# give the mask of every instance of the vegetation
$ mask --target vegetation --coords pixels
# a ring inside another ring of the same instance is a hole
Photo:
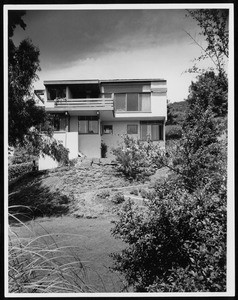
[[[34,46],[30,39],[26,39],[20,42],[18,47],[13,44],[12,37],[16,26],[19,25],[25,30],[26,25],[22,19],[25,14],[25,11],[9,11],[9,18],[8,61],[8,89],[9,111],[9,130],[8,141],[10,146],[21,147],[29,152],[29,155],[34,155],[45,154],[50,155],[55,159],[64,163],[68,162],[67,156],[68,151],[54,139],[52,137],[53,129],[49,122],[49,118],[44,109],[35,105],[32,94],[33,84],[38,78],[37,73],[40,69],[39,55],[40,53],[38,48]],[[42,135],[42,129],[44,130],[44,134],[48,134],[48,138]]]
[[[124,138],[124,144],[121,146],[113,150],[113,153],[116,157],[117,167],[118,171],[123,173],[128,179],[133,180],[145,180],[151,175],[155,173],[157,167],[153,160],[154,155],[160,150],[159,145],[155,144],[150,140],[145,143],[141,141],[135,139],[127,135]]]
[[[16,235],[13,228],[10,226],[9,240],[9,244],[8,248],[9,252],[9,293],[56,293],[97,292],[87,281],[86,271],[74,248],[70,246],[66,247],[59,246],[52,235],[47,232],[44,234],[39,236],[27,226],[21,223],[17,216],[10,213],[10,217],[25,227],[29,234],[30,238],[21,238]],[[10,210],[15,208],[10,206]],[[62,234],[63,240],[65,238]]]
[[[226,62],[229,55],[229,48],[228,50],[229,38],[228,24],[229,10],[227,9],[200,9],[198,10],[188,10],[189,16],[193,18],[197,23],[201,31],[199,34],[205,38],[206,45],[204,46],[193,38],[189,33],[187,33],[195,43],[199,46],[202,51],[202,53],[199,57],[194,60],[195,65],[187,71],[192,72],[197,72],[202,74],[208,70],[201,69],[197,67],[197,63],[205,59],[209,58],[212,62],[214,66],[215,70],[221,76],[225,74],[225,70],[224,72]]]
[[[228,90],[226,76],[223,66],[223,56],[228,56],[227,47],[228,43],[224,21],[227,14],[219,11],[209,10],[198,10],[190,13],[199,23],[203,33],[207,39],[208,46],[199,60],[209,57],[214,61],[218,74],[210,70],[204,72],[198,77],[198,81],[192,84],[187,102],[188,108],[182,126],[182,135],[165,154],[160,152],[153,156],[152,163],[166,166],[173,172],[167,180],[154,186],[154,192],[149,195],[142,208],[134,204],[130,199],[125,202],[119,214],[119,219],[112,230],[113,235],[127,243],[128,247],[120,253],[113,253],[114,263],[113,269],[124,274],[128,285],[133,287],[136,292],[226,292],[226,214],[227,192],[226,182],[227,178],[226,166],[227,142],[225,126],[217,126],[218,120],[227,114],[227,94]],[[216,29],[214,24],[218,25]]]

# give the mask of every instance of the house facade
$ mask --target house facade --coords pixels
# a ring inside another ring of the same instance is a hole
[[[127,134],[145,142],[149,138],[163,147],[165,146],[165,123],[167,116],[167,93],[166,80],[160,79],[120,80],[63,80],[45,81],[45,110],[49,113],[54,115],[55,138],[63,143],[65,147],[69,149],[69,155],[70,159],[83,155],[92,158],[102,158],[102,144],[106,145],[107,150],[106,157],[113,158],[112,149],[118,146],[123,140],[123,135]]]

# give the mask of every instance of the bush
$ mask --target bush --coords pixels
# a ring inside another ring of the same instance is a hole
[[[226,176],[226,140],[217,140],[220,133],[214,121],[214,115],[209,107],[204,111],[199,105],[194,104],[193,109],[189,111],[182,128],[183,132],[182,138],[174,144],[169,150],[164,153],[153,156],[153,162],[168,166],[173,173],[163,184],[154,185],[154,192],[144,204],[144,208],[140,209],[127,200],[119,213],[119,218],[112,231],[113,235],[127,243],[128,247],[121,252],[112,254],[115,262],[113,269],[124,274],[128,285],[132,285],[137,292],[222,292],[226,291],[226,203],[227,199]]]
[[[154,161],[155,156],[157,156],[157,153],[161,151],[160,147],[156,144],[149,140],[145,142],[140,141],[126,135],[124,139],[124,144],[116,149],[113,150],[113,153],[116,157],[117,169],[125,175],[128,179],[133,180],[146,180],[149,176],[154,174],[158,168],[158,165]]]
[[[117,192],[114,196],[113,194],[111,201],[115,204],[120,204],[125,201],[124,194],[121,192]]]
[[[8,172],[9,180],[13,179],[17,177],[33,170],[33,163],[31,162],[27,162],[29,163],[24,163],[12,165],[11,164],[8,168]]]
[[[180,139],[182,136],[182,130],[181,126],[177,125],[167,125],[165,128],[166,132],[165,133],[166,140]]]
[[[115,261],[113,269],[125,274],[128,285],[133,285],[137,292],[153,291],[160,292],[188,292],[195,291],[212,292],[225,291],[226,285],[226,201],[215,194],[203,193],[202,191],[191,194],[187,191],[180,188],[176,181],[172,180],[163,184],[158,188],[156,197],[146,202],[143,212],[129,200],[124,204],[119,215],[120,219],[112,230],[114,236],[123,240],[129,246],[120,253],[111,254]]]

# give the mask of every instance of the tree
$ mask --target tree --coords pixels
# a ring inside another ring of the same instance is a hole
[[[38,78],[37,71],[40,71],[40,63],[39,58],[40,52],[38,48],[34,46],[30,39],[25,39],[21,41],[18,47],[14,45],[14,43],[11,38],[17,25],[20,25],[24,30],[26,26],[22,18],[25,14],[25,11],[9,11],[9,16],[8,31],[9,35],[8,44],[8,88],[9,118],[9,124],[8,141],[10,146],[24,146],[30,153],[35,155],[44,154],[50,155],[58,161],[68,162],[68,150],[63,147],[59,142],[52,138],[53,129],[51,125],[46,126],[47,121],[49,121],[49,117],[43,108],[36,106],[33,97],[33,84]],[[44,125],[45,132],[48,136],[42,136],[41,129]]]
[[[204,36],[206,42],[206,46],[204,47],[197,41],[187,31],[187,33],[197,45],[201,48],[203,53],[199,57],[194,60],[198,62],[208,58],[210,58],[219,74],[223,74],[225,62],[229,55],[229,51],[228,48],[229,42],[228,21],[229,13],[228,9],[199,9],[197,10],[187,10],[189,14],[197,23],[201,30],[199,34]],[[189,70],[190,72],[205,71],[199,69],[196,64]]]
[[[192,82],[190,88],[190,92],[187,103],[188,103],[190,114],[199,102],[199,106],[196,107],[203,112],[210,106],[215,116],[223,116],[227,114],[228,102],[228,82],[226,74],[220,75],[216,75],[213,71],[208,71],[203,74],[197,77],[198,80],[196,82]]]
[[[32,94],[32,85],[34,81],[38,79],[36,72],[40,70],[39,59],[39,50],[35,47],[30,39],[23,40],[18,47],[15,46],[11,38],[14,30],[18,24],[24,29],[26,26],[21,17],[26,13],[22,12],[9,11],[9,48],[8,71],[8,89],[9,111],[9,145],[15,146],[24,142],[25,135],[30,133],[29,130],[32,126],[38,126],[44,122],[46,115],[43,109],[35,106],[34,100],[31,98]]]

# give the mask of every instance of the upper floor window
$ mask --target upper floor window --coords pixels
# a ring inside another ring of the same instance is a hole
[[[150,112],[151,110],[151,98],[150,93],[115,93],[114,98],[115,96],[115,105],[116,111],[120,111],[137,112]]]
[[[58,98],[66,98],[66,87],[62,86],[48,86],[47,89],[47,100],[54,100]]]
[[[78,119],[78,130],[79,134],[98,134],[99,132],[98,117],[96,116],[79,116]]]
[[[141,129],[141,140],[145,141],[149,139],[153,140],[151,141],[156,141],[163,140],[163,135],[164,127],[163,123],[162,123],[158,121],[141,121],[140,125]]]

